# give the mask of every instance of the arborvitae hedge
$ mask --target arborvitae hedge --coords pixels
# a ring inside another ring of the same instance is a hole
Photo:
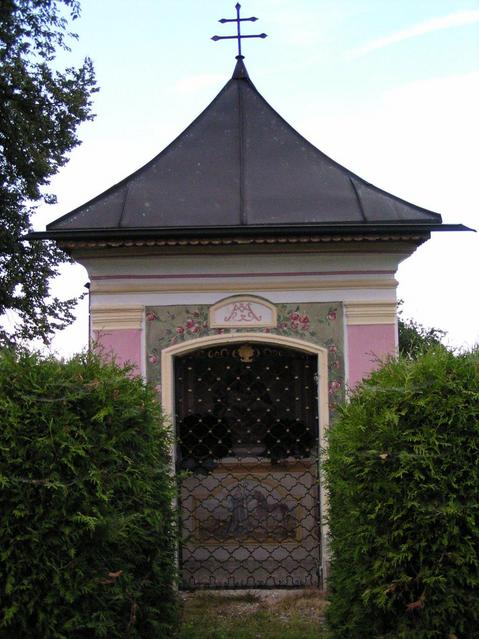
[[[103,363],[94,355],[81,355],[66,363],[34,355],[5,352],[0,354],[0,635],[4,639],[69,639],[118,638],[165,639],[172,636],[176,618],[173,584],[175,536],[172,509],[173,486],[169,472],[168,439],[154,391],[112,363]]]
[[[403,359],[392,361],[366,381],[342,410],[339,420],[330,430],[327,472],[330,494],[330,520],[333,556],[329,618],[332,639],[474,639],[479,637],[479,351],[458,356],[438,347],[414,361]]]

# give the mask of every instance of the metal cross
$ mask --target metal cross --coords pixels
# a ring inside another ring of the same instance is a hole
[[[245,35],[241,34],[241,22],[246,21],[256,22],[259,19],[255,17],[245,18],[240,18],[240,12],[241,6],[238,2],[235,6],[236,10],[237,16],[236,18],[230,19],[223,18],[219,20],[220,23],[237,22],[237,35],[231,36],[222,36],[214,35],[211,39],[215,41],[226,39],[238,39],[238,57],[242,57],[241,44],[241,38],[261,38],[263,39],[267,37],[267,34],[263,33],[254,35]]]

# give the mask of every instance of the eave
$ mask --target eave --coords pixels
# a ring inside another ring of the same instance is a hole
[[[358,236],[375,238],[379,236],[386,236],[396,240],[398,236],[428,234],[433,231],[470,231],[474,230],[461,224],[411,223],[403,223],[357,224],[343,224],[290,226],[288,225],[271,227],[259,226],[235,227],[215,227],[163,228],[95,229],[53,230],[28,233],[25,239],[31,240],[48,240],[77,242],[82,241],[91,241],[95,242],[135,240],[154,240],[159,241],[188,239],[193,240],[199,238],[204,240],[220,238],[262,238],[283,236],[287,238],[309,237],[316,236],[326,242],[328,236],[335,236],[344,241],[348,238],[354,239]]]

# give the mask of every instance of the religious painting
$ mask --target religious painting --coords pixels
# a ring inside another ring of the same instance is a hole
[[[230,478],[231,482],[219,484],[216,489],[195,498],[192,515],[194,522],[194,538],[201,543],[224,543],[253,542],[274,544],[297,539],[299,534],[300,508],[297,501],[278,486],[265,485],[259,476],[252,478]]]
[[[320,549],[317,506],[318,488],[316,463],[309,462],[274,468],[265,462],[249,469],[241,464],[229,468],[228,463],[217,468],[208,475],[192,474],[181,483],[182,541],[180,555],[182,578],[184,586],[245,587],[267,585],[278,587],[286,585],[317,586]]]

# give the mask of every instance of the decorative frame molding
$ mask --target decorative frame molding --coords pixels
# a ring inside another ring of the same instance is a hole
[[[250,295],[245,296],[230,296],[221,300],[210,306],[209,310],[208,321],[210,328],[254,328],[273,328],[277,326],[277,310],[275,305],[261,297]],[[216,313],[229,306],[233,306],[231,313],[231,319],[229,322],[226,318],[222,321],[216,317]],[[251,307],[253,304],[264,308],[271,317],[266,320],[257,315],[258,310]],[[251,317],[251,319],[235,319],[232,314],[236,312],[245,313],[247,317]],[[237,304],[240,308],[236,309]]]

